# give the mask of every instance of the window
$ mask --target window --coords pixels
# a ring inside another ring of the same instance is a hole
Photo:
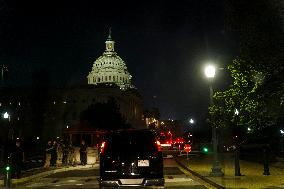
[[[111,81],[111,76],[109,76],[109,81]]]
[[[100,82],[100,78],[98,78],[98,82]]]
[[[115,81],[115,76],[113,76],[113,81]]]
[[[105,76],[105,81],[107,81],[107,76]]]

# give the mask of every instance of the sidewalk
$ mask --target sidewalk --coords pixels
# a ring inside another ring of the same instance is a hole
[[[186,156],[178,157],[176,159],[179,164],[183,167],[188,169],[192,173],[205,181],[213,185],[217,188],[252,189],[269,189],[284,188],[284,162],[271,163],[269,167],[270,169],[270,176],[263,176],[263,165],[259,163],[256,163],[240,160],[241,174],[245,176],[234,176],[234,158],[233,154],[225,154],[221,155],[220,160],[222,167],[222,171],[226,174],[222,177],[213,177],[209,175],[212,165],[212,156],[209,154],[206,155],[202,154],[195,155],[191,155],[187,161]]]
[[[70,171],[71,170],[86,169],[98,167],[99,166],[96,162],[96,164],[94,164],[83,166],[82,165],[72,166],[53,167],[46,169],[48,168],[37,168],[33,169],[23,172],[22,178],[18,179],[12,179],[12,183],[14,187],[15,186],[23,184],[35,179],[48,176],[49,175],[60,172]],[[2,177],[0,180],[0,188],[4,185],[4,181]]]

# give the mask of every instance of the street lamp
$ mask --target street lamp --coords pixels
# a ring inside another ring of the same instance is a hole
[[[213,125],[212,130],[212,134],[213,152],[213,157],[212,170],[210,174],[210,175],[215,176],[223,176],[224,174],[221,170],[221,166],[219,161],[218,160],[218,151],[217,153],[218,140],[216,130],[216,129]],[[210,106],[214,105],[213,104],[213,93],[212,82],[215,76],[215,71],[216,69],[214,65],[208,65],[207,67],[206,65],[204,72],[205,70],[205,75],[208,79],[209,80],[210,98]]]
[[[9,113],[7,112],[6,111],[3,115],[4,120],[5,119],[8,119],[9,123],[8,128],[8,138],[13,140],[14,138],[13,139],[14,133],[14,132],[13,128],[10,123],[11,119],[11,117]]]
[[[195,122],[194,119],[191,118],[189,121],[189,122],[192,126]]]

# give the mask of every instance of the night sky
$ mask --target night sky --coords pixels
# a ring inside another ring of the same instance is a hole
[[[32,74],[45,72],[45,77],[50,78],[52,85],[61,86],[87,84],[87,76],[92,67],[93,62],[103,53],[109,27],[112,27],[112,37],[116,43],[114,48],[118,54],[126,63],[129,71],[133,78],[133,82],[143,97],[145,107],[157,106],[160,110],[162,118],[183,119],[190,117],[200,120],[206,116],[206,110],[208,105],[209,91],[207,82],[203,75],[203,65],[208,60],[214,60],[219,67],[223,67],[230,62],[237,51],[236,43],[232,34],[227,32],[224,25],[225,17],[223,1],[201,0],[174,1],[157,1],[153,2],[141,1],[90,1],[29,1],[1,0],[0,8],[0,36],[1,42],[0,63],[8,66],[9,72],[8,77],[10,85],[21,86],[32,85]],[[215,87],[223,87],[229,83],[224,70],[217,73]]]

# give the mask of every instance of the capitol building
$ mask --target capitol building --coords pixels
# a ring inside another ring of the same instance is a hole
[[[0,88],[0,112],[8,111],[11,115],[9,124],[14,130],[10,133],[13,138],[19,137],[24,138],[40,137],[44,140],[65,134],[70,135],[70,139],[78,141],[83,138],[90,144],[94,144],[94,138],[97,134],[98,130],[95,125],[92,125],[92,129],[88,128],[80,122],[80,117],[84,111],[97,103],[105,103],[112,99],[114,99],[124,120],[133,128],[143,128],[147,126],[142,121],[142,97],[132,83],[132,77],[129,72],[125,63],[115,51],[115,43],[110,33],[105,43],[105,51],[95,60],[90,68],[90,72],[86,76],[86,84],[84,85],[59,88],[43,88],[37,89],[31,88]],[[2,132],[3,135],[8,132]]]
[[[128,71],[125,63],[117,54],[114,50],[114,47],[115,43],[112,39],[111,37],[111,33],[110,33],[105,43],[106,47],[106,49],[102,56],[99,57],[94,63],[92,69],[87,78],[88,78],[88,84],[92,84],[95,85],[103,83],[108,84],[114,84],[118,86],[121,90],[125,90],[130,89],[135,87],[131,84],[131,79],[132,77]]]

